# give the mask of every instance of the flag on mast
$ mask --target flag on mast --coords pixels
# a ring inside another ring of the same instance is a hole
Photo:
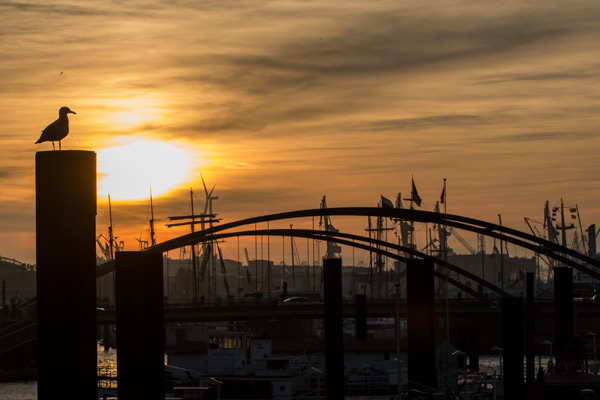
[[[385,197],[381,195],[381,204],[382,208],[394,208],[392,201]]]
[[[444,183],[443,190],[440,197],[440,204],[444,204],[446,201],[446,179],[444,179]]]
[[[411,178],[412,182],[412,186],[411,201],[412,201],[419,207],[421,206],[422,200],[419,195],[416,188],[414,181],[414,178]]]

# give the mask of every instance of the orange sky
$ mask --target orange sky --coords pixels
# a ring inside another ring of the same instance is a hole
[[[67,105],[78,114],[70,115],[71,131],[62,148],[96,150],[142,141],[166,142],[185,152],[189,169],[172,193],[155,198],[157,218],[187,212],[190,185],[198,191],[199,207],[203,207],[200,174],[216,189],[215,211],[227,221],[267,213],[318,207],[320,199],[326,193],[329,206],[376,206],[381,194],[393,200],[398,192],[408,195],[413,174],[426,210],[432,210],[442,188],[443,177],[448,179],[448,211],[495,222],[501,213],[504,224],[526,231],[523,216],[541,220],[544,202],[578,204],[585,229],[592,223],[600,224],[600,179],[598,156],[600,148],[600,46],[600,6],[597,1],[513,2],[435,1],[422,5],[410,1],[334,2],[296,1],[266,1],[206,2],[43,2],[25,1],[0,4],[0,118],[2,145],[0,164],[0,255],[35,263],[34,153],[52,148],[49,143],[34,145],[42,129],[56,118],[60,106]],[[135,237],[147,235],[148,201],[119,202],[118,189],[102,188],[112,192],[115,229],[130,250],[136,247]],[[105,193],[99,198],[98,233],[107,233]],[[176,164],[164,156],[154,162],[130,159],[131,169],[151,170],[151,163]],[[173,235],[160,224],[159,241]]]

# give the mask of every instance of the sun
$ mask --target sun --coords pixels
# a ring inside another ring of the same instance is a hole
[[[190,180],[192,171],[191,155],[182,145],[164,141],[138,140],[129,144],[110,147],[98,150],[98,193],[104,196],[111,195],[112,200],[137,200],[149,197],[150,187],[154,196],[159,196],[179,187]]]

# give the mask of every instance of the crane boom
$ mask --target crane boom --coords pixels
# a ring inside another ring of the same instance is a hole
[[[470,253],[474,255],[478,253],[477,252],[461,235],[455,230],[451,227],[448,227],[448,229]]]
[[[250,261],[247,248],[244,248],[245,255],[247,262],[249,268],[250,265]]]

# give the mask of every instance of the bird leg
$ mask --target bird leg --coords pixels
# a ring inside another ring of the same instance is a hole
[[[59,140],[59,150],[61,150],[61,140]]]
[[[55,150],[54,140],[53,142],[52,140],[53,150]]]

